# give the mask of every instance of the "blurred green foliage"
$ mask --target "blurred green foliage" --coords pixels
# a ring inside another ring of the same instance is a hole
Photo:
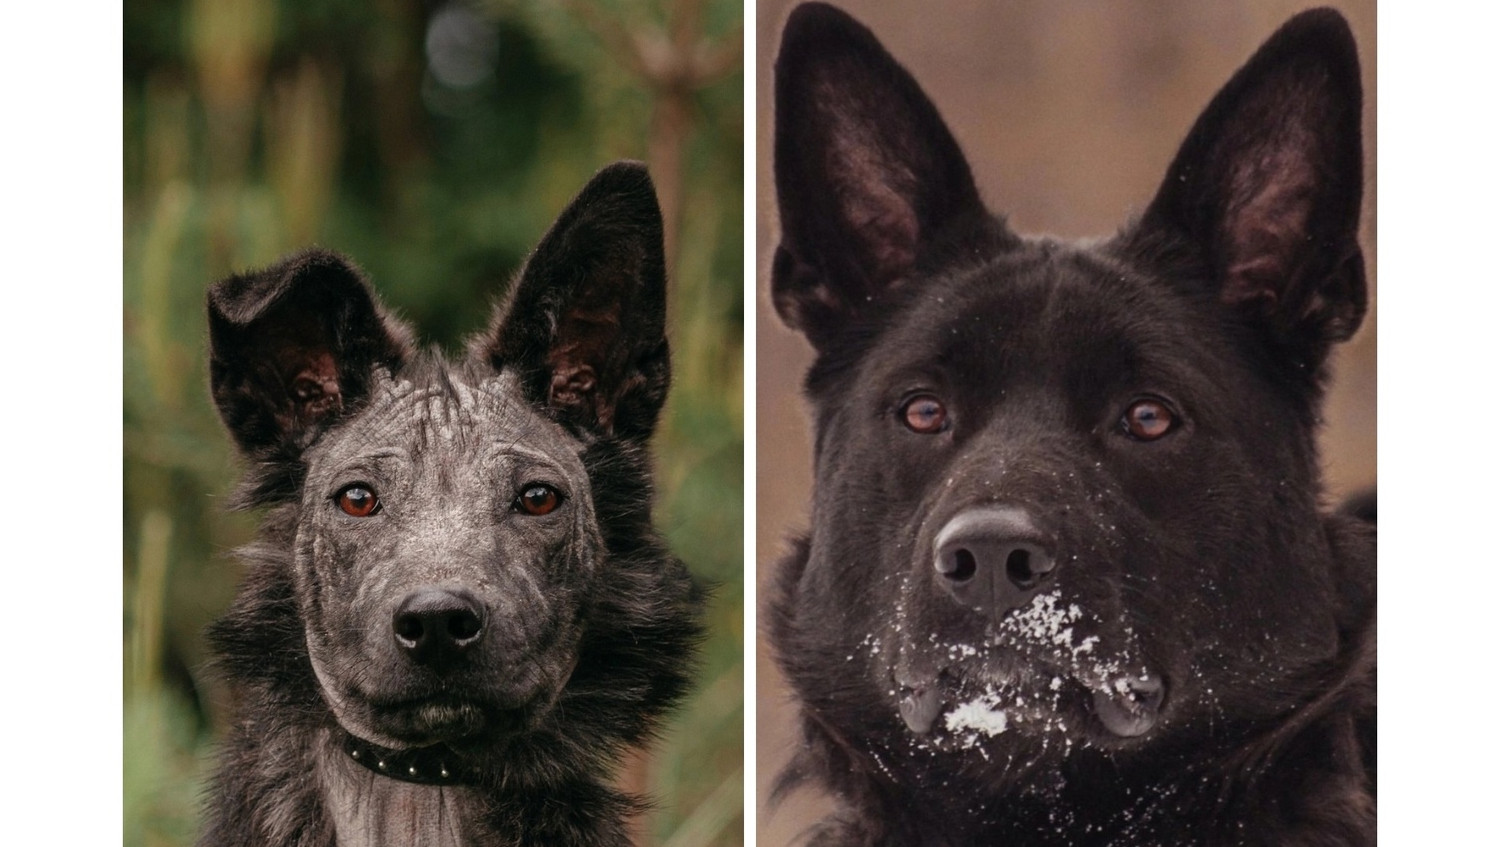
[[[240,571],[229,551],[251,538],[256,517],[221,508],[238,470],[205,391],[203,293],[210,282],[315,242],[356,257],[389,305],[449,350],[484,323],[491,304],[559,210],[599,167],[623,157],[651,164],[667,219],[675,386],[657,443],[660,519],[675,549],[703,579],[716,585],[699,686],[651,752],[625,766],[622,781],[657,798],[657,809],[641,824],[643,844],[740,844],[742,807],[742,419],[742,126],[739,3],[728,0],[443,3],[392,0],[134,0],[125,6],[124,537],[124,842],[144,846],[191,844],[216,730],[225,719],[223,690],[208,666],[201,631],[229,603]]]

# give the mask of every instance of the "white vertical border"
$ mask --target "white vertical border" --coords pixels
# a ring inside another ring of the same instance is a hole
[[[756,56],[757,10],[752,0],[745,0],[742,12],[743,28],[742,63],[743,85],[743,258],[743,405],[743,598],[743,676],[743,845],[755,845],[757,815],[757,666],[758,622],[756,516],[757,490],[757,413],[756,396],[757,374],[757,334],[755,322],[758,286],[757,224],[757,77]]]
[[[1377,26],[1380,321],[1378,383],[1380,534],[1379,830],[1385,844],[1493,844],[1500,686],[1495,673],[1500,602],[1500,539],[1495,538],[1500,486],[1500,262],[1493,254],[1500,230],[1500,48],[1495,5],[1449,2],[1381,3]]]
[[[7,759],[15,763],[2,806],[7,844],[111,844],[122,829],[122,568],[123,162],[123,7],[119,4],[40,4],[6,8],[6,47],[0,54],[4,130],[0,132],[0,251],[4,258],[0,300],[0,444],[4,466],[0,495],[6,643],[0,698],[0,731]]]

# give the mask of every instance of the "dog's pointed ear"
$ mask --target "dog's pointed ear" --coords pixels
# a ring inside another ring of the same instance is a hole
[[[498,310],[489,331],[478,339],[475,352],[497,371],[508,367],[519,372],[526,395],[564,424],[601,435],[641,441],[650,437],[667,393],[670,368],[665,329],[666,286],[661,213],[646,166],[637,162],[619,162],[600,171],[559,216],[528,260],[504,307]]]
[[[299,454],[327,425],[353,410],[366,396],[376,367],[394,371],[411,352],[410,330],[386,315],[360,271],[338,254],[315,249],[291,257],[263,271],[233,276],[211,286],[208,295],[211,391],[219,412],[244,454],[264,458],[280,453]]]
[[[957,221],[978,215],[988,220],[964,156],[934,106],[909,73],[892,58],[866,28],[835,7],[810,2],[797,8],[788,18],[776,64],[774,164],[782,236],[771,269],[773,302],[781,318],[821,348],[844,323],[910,276],[936,238]]]
[[[1358,231],[1363,179],[1361,136],[1361,87],[1356,46],[1344,18],[1329,8],[1298,14],[1277,31],[1215,97],[1189,134],[1136,232],[1149,243],[1187,243],[1196,260],[1212,277],[1221,301],[1267,327],[1275,339],[1298,350],[1298,358],[1311,365],[1322,361],[1331,342],[1345,340],[1358,329],[1368,302]]]

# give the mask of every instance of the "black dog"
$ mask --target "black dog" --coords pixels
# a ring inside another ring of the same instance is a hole
[[[212,394],[249,467],[238,504],[270,507],[260,541],[242,552],[251,569],[233,607],[210,633],[235,694],[237,713],[217,777],[204,845],[616,845],[628,843],[623,820],[638,804],[605,784],[618,753],[649,735],[659,715],[683,693],[698,629],[698,591],[652,527],[649,441],[669,386],[661,217],[644,167],[623,162],[602,171],[565,210],[528,261],[504,307],[458,363],[413,348],[409,329],[386,314],[359,271],[334,253],[307,251],[265,271],[226,279],[209,291]]]
[[[802,708],[805,745],[780,784],[819,783],[845,806],[810,835],[816,845],[1373,844],[1374,537],[1366,523],[1322,513],[1315,432],[1330,346],[1355,332],[1367,307],[1364,267],[1356,235],[1362,191],[1361,98],[1355,43],[1340,15],[1322,9],[1289,21],[1222,90],[1195,125],[1145,214],[1110,239],[1081,244],[1018,237],[982,206],[964,156],[922,90],[861,25],[829,6],[806,4],[789,16],[776,68],[775,164],[782,236],[771,271],[774,306],[817,350],[805,387],[815,412],[816,487],[811,533],[782,565],[769,635]]]

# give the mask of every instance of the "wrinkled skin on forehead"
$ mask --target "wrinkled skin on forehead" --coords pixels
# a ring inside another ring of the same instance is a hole
[[[603,552],[580,442],[517,395],[512,376],[466,381],[464,375],[447,372],[419,383],[405,374],[377,380],[369,406],[310,450],[297,533],[296,576],[313,668],[341,723],[364,738],[394,746],[426,744],[515,729],[549,709],[573,670],[584,610]],[[464,586],[483,603],[486,634],[483,651],[456,675],[437,676],[403,664],[387,628],[370,624],[389,620],[414,586]],[[371,488],[381,500],[378,516],[352,519],[334,504],[338,492],[355,482]],[[531,516],[513,507],[520,491],[541,482],[562,494],[561,506],[546,516]]]

